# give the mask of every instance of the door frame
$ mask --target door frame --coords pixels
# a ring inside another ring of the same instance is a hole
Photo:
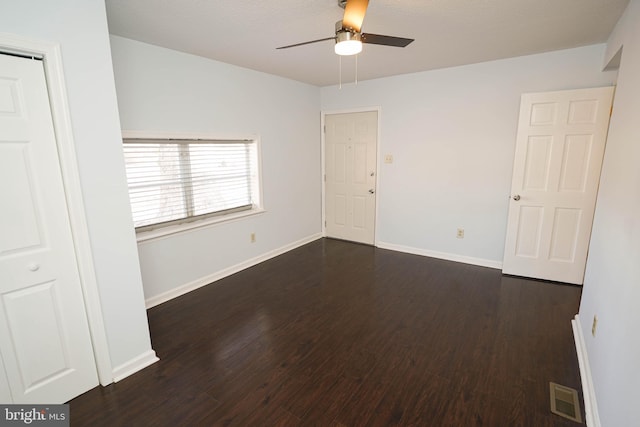
[[[326,165],[325,120],[327,115],[346,114],[352,113],[373,112],[377,112],[377,126],[376,149],[376,172],[374,225],[374,246],[378,248],[378,227],[379,195],[378,191],[380,187],[380,173],[381,169],[380,140],[381,134],[380,130],[381,114],[381,106],[375,106],[373,107],[367,107],[332,110],[321,110],[321,125],[320,129],[321,135],[321,181],[322,185],[321,198],[321,204],[322,208],[321,217],[321,228],[323,237],[327,237],[326,228],[326,192],[325,169]]]
[[[42,58],[59,160],[72,234],[76,262],[78,269],[86,314],[88,322],[98,378],[101,385],[105,386],[113,382],[112,367],[95,271],[84,202],[80,182],[70,111],[68,103],[60,44],[0,32],[0,52],[11,53],[28,57]]]

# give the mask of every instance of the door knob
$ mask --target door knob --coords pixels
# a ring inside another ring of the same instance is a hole
[[[375,190],[374,189],[370,189],[367,191],[371,194],[374,194],[375,192]]]
[[[514,201],[519,201],[521,198],[521,196],[519,195],[515,195],[512,197]]]

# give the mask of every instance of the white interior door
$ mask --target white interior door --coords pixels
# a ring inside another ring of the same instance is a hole
[[[12,403],[62,403],[98,385],[96,369],[75,254],[42,62],[0,54],[0,332],[0,353],[8,385],[0,388],[3,394],[9,391]]]
[[[327,236],[368,244],[374,244],[375,212],[375,200],[377,133],[377,111],[356,113],[325,115],[325,223]]]
[[[527,94],[522,95],[518,129],[503,267],[503,273],[582,285],[586,262],[601,168],[604,152],[614,87]]]

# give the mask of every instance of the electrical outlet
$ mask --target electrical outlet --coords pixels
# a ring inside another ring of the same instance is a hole
[[[386,154],[384,157],[384,163],[389,164],[393,163],[393,155],[389,154]]]
[[[595,337],[596,335],[596,331],[597,327],[598,319],[597,315],[594,315],[593,320],[591,332],[592,332],[592,336]]]
[[[250,236],[250,241],[251,243],[255,243],[256,241],[256,233],[251,233]]]
[[[458,228],[457,231],[456,237],[459,239],[463,239],[464,237],[464,228]]]

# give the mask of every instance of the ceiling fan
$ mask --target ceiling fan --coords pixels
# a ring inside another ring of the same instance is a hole
[[[344,15],[341,21],[336,22],[335,29],[335,36],[279,47],[276,49],[285,49],[330,40],[335,40],[335,53],[339,55],[353,55],[361,52],[362,48],[362,43],[374,44],[397,47],[405,47],[415,40],[413,39],[382,35],[361,32],[361,28],[369,1],[370,0],[338,0],[339,6],[345,9]]]

